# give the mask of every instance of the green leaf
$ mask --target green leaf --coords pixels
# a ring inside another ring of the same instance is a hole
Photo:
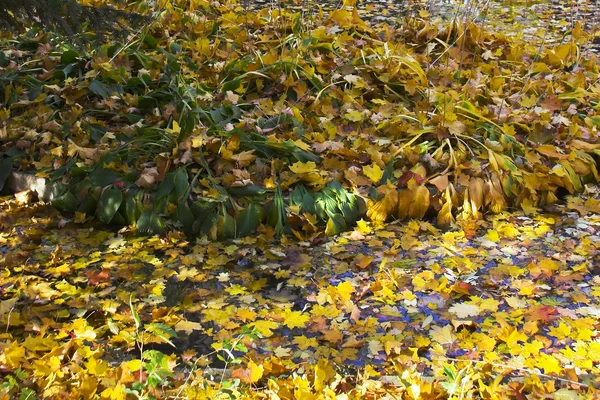
[[[79,54],[76,52],[72,50],[66,50],[61,56],[61,63],[64,64],[70,64],[75,61]]]
[[[164,179],[159,186],[156,193],[155,197],[155,201],[158,201],[166,197],[172,192],[175,185],[174,182],[174,178],[173,173],[170,173],[166,175]]]
[[[149,209],[142,212],[136,224],[137,230],[138,232],[146,234],[161,234],[165,231],[166,227],[164,220],[157,214],[151,209]]]
[[[341,214],[333,214],[329,219],[326,226],[325,234],[329,236],[337,234],[342,232],[346,230],[347,228],[346,222]]]
[[[187,192],[189,188],[189,183],[187,171],[182,166],[176,170],[173,180],[174,183],[175,193],[177,200],[181,200]]]
[[[76,200],[74,195],[70,192],[67,192],[56,198],[54,198],[51,205],[61,211],[73,212],[76,208]]]
[[[122,205],[123,211],[123,215],[125,218],[127,223],[130,224],[136,221],[139,217],[141,213],[142,209],[142,205],[139,196],[140,192],[135,193],[130,190],[125,197]]]
[[[221,240],[235,237],[236,231],[236,222],[234,218],[226,212],[224,212],[224,215],[219,216],[217,224],[217,239]]]
[[[174,42],[170,44],[170,52],[176,54],[180,52],[181,52],[182,48],[183,47],[179,44],[175,42]]]
[[[133,294],[131,294],[130,297],[129,304],[131,312],[135,322],[136,328],[136,330],[139,330],[141,327],[141,321],[139,316],[134,306],[132,301],[133,297]]]
[[[144,328],[148,331],[159,337],[164,341],[173,347],[176,348],[174,344],[170,339],[173,337],[177,337],[177,333],[174,329],[163,323],[151,323]]]
[[[304,213],[307,213],[313,215],[317,215],[317,213],[314,196],[309,192],[306,192],[302,198],[301,209]]]
[[[176,212],[177,220],[182,224],[184,232],[187,234],[191,234],[195,232],[194,225],[194,216],[191,210],[186,201],[181,201],[178,205]]]
[[[123,226],[127,224],[126,220],[123,214],[119,212],[116,212],[111,221],[112,224],[120,226]]]
[[[204,219],[201,225],[200,232],[203,236],[204,235],[210,236],[211,232],[216,225],[219,218],[217,214],[213,211],[211,211]]]
[[[149,47],[149,48],[154,49],[157,47],[157,40],[153,36],[146,34],[143,38],[143,43]]]
[[[89,175],[90,181],[94,186],[106,187],[112,183],[120,177],[119,173],[113,170],[104,168],[100,166],[95,168]]]
[[[214,211],[217,203],[201,200],[193,202],[190,208],[192,212],[193,216],[195,220],[194,222],[199,224],[199,227],[208,214],[214,213]]]
[[[234,91],[240,87],[241,85],[241,80],[242,79],[238,78],[227,82],[223,84],[222,88],[222,92],[225,93],[228,91]]]
[[[290,195],[289,200],[290,205],[294,205],[301,206],[304,197],[308,192],[308,191],[304,185],[300,183],[294,189]]]
[[[92,80],[88,85],[88,89],[93,93],[103,98],[104,99],[109,98],[110,94],[108,91],[108,89],[104,83],[98,80]]]
[[[238,216],[237,223],[237,233],[238,237],[244,236],[256,230],[260,224],[262,220],[263,214],[263,207],[255,203],[250,203],[247,208],[241,211]]]
[[[79,212],[82,212],[88,215],[92,215],[96,212],[97,208],[98,199],[92,194],[92,189],[90,188],[87,193],[86,197],[85,198],[81,204],[78,209]]]
[[[0,191],[2,190],[6,183],[12,171],[12,158],[7,158],[1,161],[0,162]]]
[[[228,193],[232,196],[255,196],[263,194],[267,192],[260,186],[254,185],[247,185],[249,186],[236,187],[232,187],[227,189]]]
[[[109,187],[104,190],[101,195],[97,205],[97,209],[96,213],[99,221],[106,223],[110,223],[113,218],[117,212],[121,204],[123,199],[123,195],[120,189],[113,187]]]
[[[383,172],[383,175],[379,183],[381,185],[385,184],[385,182],[390,181],[392,181],[394,177],[393,175],[394,171],[394,166],[395,158],[392,157],[392,159],[386,166]]]

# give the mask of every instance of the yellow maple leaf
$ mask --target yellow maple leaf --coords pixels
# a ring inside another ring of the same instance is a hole
[[[85,364],[87,370],[90,374],[99,376],[104,375],[108,368],[108,363],[105,361],[91,357]]]
[[[498,336],[498,338],[506,343],[509,348],[517,345],[518,342],[525,342],[528,340],[528,336],[522,332],[520,332],[514,327],[506,327]]]
[[[256,316],[256,312],[250,309],[246,308],[241,308],[237,310],[236,314],[237,318],[243,321],[253,321]]]
[[[25,348],[15,341],[16,342],[11,342],[8,346],[4,348],[2,354],[0,354],[0,362],[11,367],[18,367],[22,366],[26,362],[25,353],[26,353]]]
[[[281,358],[285,358],[290,357],[292,356],[292,352],[291,348],[281,347],[283,346],[279,346],[275,349],[274,353],[276,357]]]
[[[293,311],[287,308],[283,313],[284,320],[283,325],[287,326],[288,328],[292,329],[296,327],[300,328],[304,328],[309,319],[308,315],[299,311]]]
[[[486,352],[491,352],[494,350],[496,343],[495,339],[483,333],[477,332],[472,333],[473,340],[476,344],[477,348],[481,351]]]
[[[13,310],[15,305],[18,300],[18,296],[8,300],[2,301],[0,301],[0,316],[2,316],[12,311]]]
[[[263,375],[264,369],[263,365],[258,365],[251,360],[250,360],[248,364],[249,376],[249,383],[254,383],[261,379]]]
[[[294,337],[293,342],[297,345],[299,350],[305,350],[311,347],[315,348],[319,346],[319,343],[316,337],[310,338],[307,337],[303,335],[302,336],[298,336]]]
[[[203,144],[203,137],[201,136],[196,136],[191,138],[191,144],[192,148],[200,148]]]
[[[255,150],[248,150],[250,151],[245,151],[235,154],[231,156],[231,159],[237,163],[237,167],[242,168],[247,166],[251,164],[257,157],[253,154]]]
[[[127,394],[123,391],[124,387],[123,385],[119,383],[113,387],[110,387],[104,390],[101,394],[101,398],[105,399],[116,400],[124,400],[127,398]]]
[[[264,337],[269,337],[273,335],[272,329],[276,329],[279,325],[278,323],[272,321],[264,320],[260,320],[249,324],[249,326],[254,328]]]
[[[568,337],[571,337],[572,330],[570,326],[565,324],[564,322],[561,322],[558,327],[550,327],[549,332],[550,335],[556,337],[556,338],[561,340]]]
[[[374,259],[374,258],[375,257],[362,254],[360,254],[355,258],[355,262],[358,267],[362,269],[367,268],[371,263]]]
[[[133,372],[139,371],[142,367],[142,363],[140,359],[134,359],[123,363],[126,365],[128,371]]]
[[[304,174],[312,172],[318,172],[316,165],[316,163],[311,161],[309,161],[305,163],[299,162],[294,163],[293,165],[289,167],[291,171],[297,174]]]
[[[230,295],[237,295],[242,294],[242,295],[247,293],[247,289],[237,284],[234,284],[229,287],[225,289]]]
[[[452,327],[453,326],[447,325],[443,327],[435,326],[430,331],[430,337],[435,341],[443,345],[446,344],[453,344],[457,339]]]
[[[459,318],[466,318],[479,315],[480,313],[480,309],[478,305],[463,303],[455,304],[447,310],[455,315]]]
[[[368,224],[364,219],[360,219],[356,224],[357,224],[357,231],[362,234],[365,235],[371,233],[371,229],[368,225]]]
[[[495,230],[488,230],[485,236],[484,235],[485,239],[486,239],[492,242],[497,243],[500,241],[499,233]]]
[[[199,54],[207,56],[211,54],[210,42],[208,38],[204,38],[200,39],[197,39],[194,48]]]
[[[371,181],[371,182],[376,183],[380,182],[384,172],[383,171],[377,164],[373,164],[372,166],[364,166],[363,169],[363,174],[368,177]]]
[[[521,351],[521,356],[526,357],[532,356],[536,357],[540,352],[540,351],[544,346],[541,342],[537,340],[534,340],[530,343],[525,343],[522,348]]]
[[[330,382],[334,379],[336,375],[336,371],[331,362],[324,358],[320,358],[315,367],[314,372],[315,376],[314,383],[315,390],[319,393],[320,392],[327,387]]]
[[[189,334],[194,330],[202,330],[202,324],[198,322],[194,322],[185,320],[182,320],[177,323],[173,328],[177,331],[182,331],[188,334]]]
[[[336,290],[338,294],[343,301],[347,301],[351,299],[351,296],[354,291],[354,288],[351,282],[347,281],[340,284],[336,287]]]
[[[344,115],[345,118],[351,121],[356,122],[361,121],[363,118],[363,114],[361,111],[355,110],[349,110],[349,112]]]
[[[537,366],[544,369],[544,374],[551,374],[553,373],[558,374],[562,374],[562,369],[560,365],[559,360],[552,355],[541,353],[538,359]]]

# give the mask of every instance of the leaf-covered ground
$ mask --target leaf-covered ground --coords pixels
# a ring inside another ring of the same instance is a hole
[[[598,182],[600,88],[598,59],[587,50],[595,39],[590,21],[571,19],[551,27],[535,43],[489,31],[497,22],[473,24],[466,13],[452,22],[432,18],[427,9],[392,26],[366,23],[348,0],[341,9],[309,15],[275,7],[251,12],[234,2],[179,0],[152,4],[134,1],[117,3],[153,17],[125,42],[78,49],[56,36],[33,29],[23,35],[2,34],[0,45],[0,189],[10,182],[10,171],[27,171],[52,182],[54,207],[30,202],[34,194],[27,190],[0,202],[0,394],[5,398],[282,398],[592,398],[600,392],[599,195],[589,185]],[[113,1],[85,0],[85,4],[112,5]],[[161,232],[159,236],[141,237],[138,232]]]
[[[310,16],[276,7],[249,12],[236,3],[180,0],[146,9],[136,2],[122,3],[152,14],[152,22],[133,33],[127,43],[113,43],[97,48],[77,49],[49,34],[33,30],[3,40],[0,61],[0,187],[11,169],[30,172],[54,182],[53,204],[62,211],[77,212],[77,220],[95,219],[120,226],[136,224],[140,232],[160,233],[177,228],[191,235],[219,239],[246,236],[261,226],[305,240],[350,230],[361,217],[379,223],[396,219],[426,219],[447,227],[457,218],[478,218],[486,211],[499,212],[515,208],[530,212],[556,203],[563,195],[582,191],[585,184],[598,182],[597,159],[600,155],[600,88],[597,56],[584,51],[595,37],[588,20],[567,20],[564,34],[550,42],[533,43],[495,33],[465,17],[447,22],[430,17],[426,10],[393,26],[367,24],[348,0],[342,8]]]
[[[599,286],[600,216],[598,197],[568,199],[568,207],[557,208],[558,214],[527,216],[519,212],[503,213],[444,232],[426,222],[395,223],[374,231],[368,223],[359,223],[356,230],[326,241],[292,243],[271,241],[263,234],[227,242],[186,241],[181,234],[139,239],[129,229],[118,232],[71,223],[43,204],[24,206],[7,197],[1,201],[0,271],[0,389],[6,398],[36,394],[43,398],[125,398],[127,392],[160,398],[214,398],[243,397],[295,399],[326,398],[492,398],[503,397],[526,398],[590,398],[600,393]]]

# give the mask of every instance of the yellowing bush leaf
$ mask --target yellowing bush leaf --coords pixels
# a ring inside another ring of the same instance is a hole
[[[409,208],[408,216],[412,218],[418,219],[422,219],[427,211],[429,207],[430,203],[430,194],[428,189],[424,186],[420,186],[416,188],[413,194],[413,199],[411,204]]]

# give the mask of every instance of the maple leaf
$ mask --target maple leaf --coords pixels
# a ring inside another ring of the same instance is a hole
[[[558,359],[552,355],[542,353],[537,358],[536,362],[536,366],[543,369],[545,374],[562,374],[563,370]]]
[[[296,328],[301,328],[305,327],[310,318],[308,314],[303,313],[299,311],[291,311],[290,309],[286,309],[283,313],[284,320],[283,325],[284,325],[291,329]]]
[[[369,178],[373,183],[378,183],[381,179],[383,176],[383,172],[377,164],[373,164],[372,166],[364,166],[363,169],[363,174]]]
[[[247,325],[251,328],[257,329],[256,330],[264,337],[269,337],[273,335],[272,329],[275,329],[279,327],[279,324],[275,322],[266,320],[260,320],[258,321],[254,321]]]
[[[448,325],[440,327],[437,326],[432,328],[429,333],[430,337],[435,341],[443,345],[450,345],[454,343],[457,338],[453,330],[452,326]]]
[[[264,372],[264,368],[262,365],[258,365],[251,360],[250,360],[246,368],[239,368],[232,371],[232,377],[239,379],[244,382],[249,384],[258,382],[262,377]]]
[[[479,306],[473,304],[461,303],[460,304],[456,304],[449,308],[448,311],[454,314],[460,318],[465,318],[479,315],[481,311]]]
[[[305,174],[318,171],[315,163],[311,161],[309,161],[305,163],[301,162],[297,162],[295,163],[289,167],[291,171],[297,174]]]
[[[502,331],[498,336],[498,338],[506,343],[510,347],[516,346],[518,342],[526,342],[528,338],[524,333],[520,332],[514,327],[505,327]]]

